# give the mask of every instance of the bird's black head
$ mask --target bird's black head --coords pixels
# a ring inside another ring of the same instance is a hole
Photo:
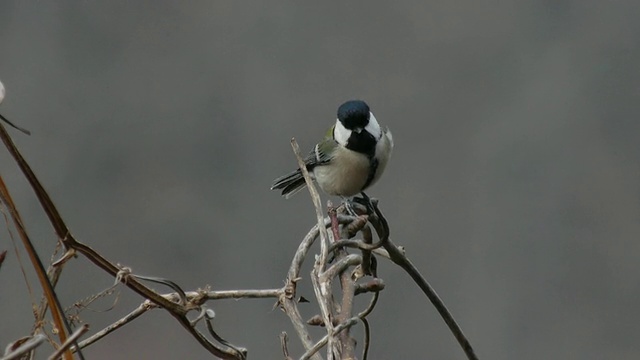
[[[369,122],[370,114],[369,106],[363,101],[359,100],[352,100],[344,103],[338,109],[337,115],[339,120],[346,129],[353,130],[357,128],[364,129]]]

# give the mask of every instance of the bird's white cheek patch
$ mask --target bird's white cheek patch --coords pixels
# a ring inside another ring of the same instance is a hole
[[[382,132],[379,124],[373,113],[370,113],[370,117],[369,122],[364,129],[369,133],[377,140],[381,139]]]
[[[334,137],[337,142],[342,146],[346,146],[346,145],[351,134],[351,131],[345,128],[339,120],[337,120],[334,130]]]

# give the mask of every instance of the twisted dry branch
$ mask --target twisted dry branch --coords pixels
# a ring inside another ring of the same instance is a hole
[[[318,351],[327,346],[327,360],[339,358],[355,358],[355,341],[348,331],[361,320],[365,328],[363,359],[367,357],[370,338],[370,327],[366,318],[372,311],[385,284],[376,274],[376,255],[387,258],[405,270],[423,291],[439,312],[464,350],[469,359],[477,359],[472,347],[442,301],[433,289],[406,256],[403,250],[391,241],[388,223],[378,207],[377,201],[369,199],[364,193],[358,212],[360,216],[348,216],[329,205],[329,217],[325,217],[322,210],[319,195],[306,169],[296,142],[292,138],[292,146],[312,198],[316,214],[317,223],[303,239],[294,255],[283,287],[264,290],[184,291],[176,284],[169,280],[133,274],[130,269],[116,265],[88,246],[78,241],[70,232],[54,204],[0,123],[0,135],[33,189],[66,251],[49,271],[49,277],[54,287],[66,262],[79,253],[125,286],[142,296],[145,300],[141,305],[126,316],[78,344],[73,344],[87,328],[78,330],[65,340],[61,351],[69,358],[68,348],[76,352],[136,319],[151,309],[160,308],[168,312],[209,352],[222,359],[246,359],[247,351],[228,342],[218,335],[213,328],[214,312],[204,306],[206,301],[233,298],[276,298],[280,307],[288,316],[305,349],[301,359],[322,360]],[[319,307],[318,324],[324,326],[327,334],[317,341],[313,341],[308,329],[300,314],[296,297],[296,285],[301,280],[300,269],[314,242],[320,236],[320,255],[316,257],[311,276],[316,301]],[[366,309],[353,316],[353,301],[355,296],[368,293],[374,294]],[[146,286],[142,281],[150,281],[166,285],[175,292],[167,294],[161,294]],[[201,319],[205,319],[208,333],[217,343],[212,341],[195,327]],[[341,293],[335,295],[331,284],[336,278],[340,281]],[[289,358],[285,333],[281,338],[284,356]],[[198,311],[200,315],[192,321],[186,316],[193,311]],[[361,255],[349,254],[346,248],[354,248],[361,251]],[[375,229],[379,241],[373,242],[370,225]],[[373,276],[372,280],[362,283],[357,281],[364,276]],[[44,316],[45,308],[40,308],[38,317]],[[362,234],[362,239],[353,239],[358,233]],[[7,202],[8,195],[3,195],[3,201]]]

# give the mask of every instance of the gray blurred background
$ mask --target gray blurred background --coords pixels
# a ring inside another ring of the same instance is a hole
[[[280,288],[296,246],[314,222],[313,207],[305,192],[288,201],[269,189],[272,179],[296,167],[288,140],[295,135],[306,152],[334,121],[337,105],[350,98],[366,99],[379,120],[392,129],[397,146],[385,176],[368,194],[379,198],[392,227],[392,235],[438,291],[464,329],[481,359],[636,359],[640,357],[640,150],[640,1],[516,1],[438,0],[395,3],[380,1],[256,3],[221,1],[179,2],[153,1],[0,1],[0,78],[8,91],[0,113],[34,132],[31,138],[10,130],[18,145],[50,193],[76,237],[115,262],[132,267],[135,273],[167,277],[189,290],[210,285],[215,289]],[[387,285],[371,318],[373,340],[370,359],[465,359],[462,351],[424,295],[401,270],[383,261],[379,272]],[[211,358],[169,315],[157,309],[85,350],[88,359]],[[301,351],[287,317],[269,299],[209,302],[217,314],[216,329],[231,342],[248,347],[250,359],[282,359],[278,336],[283,329],[292,336],[291,349],[297,357]],[[11,250],[0,272],[0,346],[28,333],[32,327],[31,299],[39,299],[38,283],[31,276],[32,297],[25,284],[7,230],[0,231],[0,249]],[[0,150],[0,171],[10,187],[32,237],[46,260],[57,239],[30,189],[5,150]],[[69,305],[110,286],[114,281],[80,257],[67,265],[58,289],[63,302]],[[113,296],[92,305],[81,315],[94,332],[132,310],[142,299],[123,289],[114,310],[105,312],[115,301]],[[308,280],[299,293],[312,299]],[[306,317],[315,313],[313,305],[302,305]]]

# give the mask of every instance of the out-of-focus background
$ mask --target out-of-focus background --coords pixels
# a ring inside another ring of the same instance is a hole
[[[213,289],[280,288],[292,255],[316,217],[306,192],[286,201],[269,189],[272,179],[296,167],[289,142],[293,136],[308,150],[332,123],[339,103],[352,98],[366,99],[379,120],[392,129],[397,146],[384,178],[368,192],[379,199],[392,227],[392,235],[442,296],[483,359],[637,359],[640,355],[640,148],[640,1],[518,1],[437,0],[404,2],[368,1],[298,3],[123,1],[4,1],[0,3],[0,78],[8,91],[0,113],[34,132],[31,137],[9,130],[59,208],[76,237],[136,273],[170,278],[188,290],[211,285]],[[371,318],[372,334],[371,359],[464,359],[463,353],[427,299],[401,270],[382,261],[379,273],[387,285]],[[169,315],[157,309],[85,350],[88,359],[211,358]],[[278,334],[288,330],[294,355],[299,356],[301,348],[287,318],[268,300],[212,301],[218,332],[232,342],[247,347],[251,359],[282,359]],[[0,231],[0,249],[11,250],[0,272],[0,346],[29,333],[32,325],[31,302],[39,299],[38,283],[31,277],[32,296],[25,284],[7,229]],[[0,172],[13,193],[31,236],[46,260],[57,240],[32,192],[5,150],[0,150]],[[58,289],[67,306],[110,286],[114,281],[80,258],[67,265]],[[116,299],[102,299],[80,314],[94,332],[133,309],[142,300],[123,289],[114,310],[106,312]],[[313,298],[307,281],[299,295]],[[314,314],[313,305],[302,305],[306,317]]]

